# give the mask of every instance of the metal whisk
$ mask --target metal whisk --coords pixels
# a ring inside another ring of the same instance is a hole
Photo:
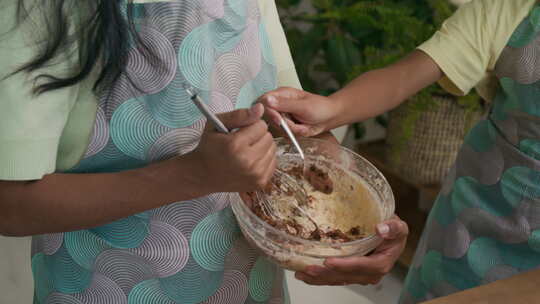
[[[315,226],[318,229],[316,222],[312,218],[301,206],[305,206],[308,202],[308,196],[303,186],[299,186],[292,178],[283,172],[278,170],[276,173],[278,179],[279,179],[282,191],[289,192],[294,194],[294,198],[291,202],[294,208],[311,221]],[[184,88],[186,92],[190,97],[192,101],[211,124],[212,123],[219,132],[227,134],[231,132],[219,119],[215,114],[211,112],[194,88],[186,84],[185,83]],[[262,211],[268,217],[280,220],[276,216],[277,213],[272,202],[269,202],[267,198],[261,196],[257,191],[257,199],[259,200]],[[302,160],[305,160],[304,154],[294,135],[289,128],[287,124],[282,117],[281,121],[281,125],[289,137],[300,154]]]
[[[308,203],[308,196],[303,186],[300,186],[291,176],[280,170],[276,170],[275,176],[273,177],[279,181],[279,185],[274,184],[273,186],[279,189],[283,193],[291,193],[292,197],[289,201],[293,208],[299,212],[313,224],[317,231],[319,228],[316,222],[312,217],[302,206],[306,206]],[[276,208],[275,203],[269,201],[268,196],[262,195],[262,192],[257,192],[256,196],[262,211],[264,215],[274,220],[283,220],[278,216],[279,212]]]

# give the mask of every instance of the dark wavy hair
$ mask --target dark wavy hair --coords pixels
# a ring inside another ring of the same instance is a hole
[[[39,94],[74,85],[87,78],[99,64],[99,75],[94,85],[94,91],[112,85],[124,71],[127,63],[127,55],[132,41],[144,47],[136,32],[132,16],[132,0],[18,0],[16,27],[28,21],[31,15],[40,14],[43,25],[40,24],[46,32],[46,39],[40,43],[39,50],[36,56],[7,76],[22,72],[32,72],[53,63],[54,59],[63,52],[68,52],[76,44],[78,65],[70,74],[62,78],[48,74],[39,74],[35,80],[40,80],[39,84],[34,88],[34,93]],[[80,20],[80,26],[74,26],[73,14],[85,15]],[[144,46],[145,52],[145,54],[152,54]]]

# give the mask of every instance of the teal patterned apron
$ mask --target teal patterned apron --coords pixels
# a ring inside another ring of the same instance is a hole
[[[407,278],[400,302],[404,304],[417,303],[509,277],[525,271],[540,267],[540,6],[537,4],[526,19],[518,26],[498,60],[495,72],[500,84],[490,115],[474,127],[467,136],[453,168],[431,212],[417,252]]]
[[[83,159],[70,173],[99,172],[113,172],[142,167],[150,163],[191,151],[197,146],[205,121],[182,88],[185,83],[197,88],[214,113],[249,107],[258,96],[277,87],[275,60],[256,0],[178,0],[134,5],[136,24],[142,38],[166,65],[154,66],[134,48],[129,54],[127,73],[101,98],[91,141]],[[35,281],[35,303],[110,304],[233,303],[289,303],[284,288],[283,272],[258,255],[244,240],[229,206],[229,193],[217,193],[210,196],[173,204],[87,230],[38,236],[33,239],[32,265]],[[133,83],[144,90],[145,94],[138,93]]]

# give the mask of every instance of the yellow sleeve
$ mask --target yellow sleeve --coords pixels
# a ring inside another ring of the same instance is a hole
[[[44,175],[55,171],[58,146],[61,135],[78,90],[77,86],[59,90],[37,96],[32,94],[32,89],[35,85],[33,80],[35,76],[44,73],[44,69],[29,74],[23,72],[7,77],[14,70],[34,57],[36,53],[36,40],[28,33],[36,34],[35,22],[26,22],[12,31],[4,32],[13,28],[16,11],[16,1],[9,4],[5,3],[0,6],[0,28],[2,32],[0,42],[0,180],[32,180],[39,179]],[[47,72],[57,76],[62,76],[68,70],[69,60],[58,58],[62,63],[47,68]]]
[[[465,95],[474,87],[479,85],[478,90],[483,97],[490,99],[491,92],[487,92],[494,87],[489,84],[497,60],[512,34],[521,21],[526,17],[536,0],[474,0],[461,6],[452,17],[445,21],[441,28],[433,37],[418,48],[430,56],[444,72],[445,77],[439,82],[448,92],[458,95]]]
[[[284,86],[302,89],[296,70],[288,43],[281,23],[276,5],[275,0],[259,0],[263,21],[265,25],[273,52],[278,74],[278,87]]]

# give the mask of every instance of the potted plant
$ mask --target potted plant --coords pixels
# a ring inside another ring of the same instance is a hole
[[[330,94],[361,73],[388,65],[405,56],[430,37],[453,12],[454,8],[447,0],[312,0],[314,13],[296,13],[295,8],[300,0],[278,0],[284,16],[284,23],[300,78],[306,90],[322,94]],[[456,156],[466,131],[481,115],[483,108],[481,99],[475,94],[459,98],[450,96],[437,85],[433,85],[423,91],[409,101],[388,114],[377,119],[379,123],[387,128],[387,160],[395,170],[416,182],[424,184],[437,183],[443,178]],[[352,125],[357,137],[362,137],[365,131],[363,125],[359,124]]]

